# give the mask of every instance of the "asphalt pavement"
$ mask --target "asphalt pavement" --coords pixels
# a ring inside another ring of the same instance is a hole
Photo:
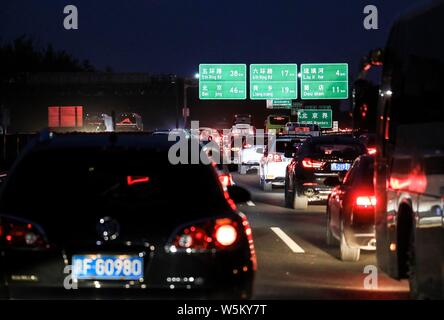
[[[376,260],[374,251],[362,251],[360,261],[356,262],[344,262],[339,259],[339,246],[327,246],[325,241],[326,223],[325,206],[315,204],[304,211],[297,211],[285,208],[283,188],[276,188],[270,192],[263,192],[259,185],[259,178],[254,172],[246,175],[233,174],[234,181],[239,185],[248,189],[252,195],[252,201],[246,205],[242,205],[238,208],[247,215],[252,226],[258,261],[258,269],[255,284],[254,299],[408,299],[408,281],[399,281],[391,279],[376,268]],[[377,275],[370,278],[369,275]]]

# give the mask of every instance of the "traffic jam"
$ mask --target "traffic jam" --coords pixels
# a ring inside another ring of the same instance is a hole
[[[127,5],[112,0],[102,22],[117,21],[135,26],[110,27],[116,38],[104,36],[100,47],[96,42],[103,27],[90,16],[98,7],[83,0],[67,6],[29,2],[32,8],[39,8],[36,19],[47,20],[41,28],[20,13],[24,5],[7,0],[7,11],[0,14],[5,26],[0,45],[0,65],[5,71],[0,81],[0,299],[33,299],[277,300],[440,300],[444,298],[444,102],[442,93],[444,65],[443,1],[399,2],[399,7],[356,3],[346,10],[329,3],[330,11],[355,10],[360,23],[352,31],[346,22],[332,27],[345,37],[342,43],[331,42],[277,50],[253,44],[260,36],[226,38],[236,30],[247,30],[250,22],[231,21],[229,32],[214,25],[205,14],[215,8],[213,3],[178,4],[176,9],[190,15],[191,22],[164,3]],[[285,4],[274,12],[284,15],[297,7],[313,10],[313,4]],[[273,35],[292,22],[271,18]],[[200,309],[185,306],[177,308],[177,315],[199,315]],[[201,308],[205,317],[232,309]],[[61,30],[47,33],[52,15]],[[142,8],[154,10],[140,23]],[[271,37],[260,27],[263,37],[282,42],[281,36]],[[159,15],[169,13],[168,25]],[[260,7],[251,9],[261,17]],[[320,30],[309,30],[315,38]],[[256,308],[265,314],[266,305]]]

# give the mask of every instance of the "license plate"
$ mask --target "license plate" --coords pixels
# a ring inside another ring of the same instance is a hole
[[[331,166],[331,170],[334,171],[348,171],[350,168],[351,164],[349,163],[332,163]]]
[[[138,280],[143,277],[143,258],[135,255],[111,255],[92,254],[88,255],[76,255],[72,257],[72,263],[73,267],[72,276],[75,279],[88,279],[111,280]]]

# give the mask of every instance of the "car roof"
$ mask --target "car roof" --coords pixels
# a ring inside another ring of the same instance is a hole
[[[159,152],[168,151],[171,146],[177,142],[173,141],[168,141],[168,135],[157,135],[149,133],[121,133],[108,132],[104,133],[77,133],[51,134],[46,137],[39,136],[34,141],[30,143],[30,148],[34,150],[36,149],[43,150],[62,148],[66,149],[73,148],[98,148],[115,147],[147,149],[154,149]]]
[[[331,144],[338,143],[355,143],[362,144],[357,138],[349,136],[337,135],[326,135],[328,136],[310,137],[306,140],[306,141],[310,143],[333,143]]]

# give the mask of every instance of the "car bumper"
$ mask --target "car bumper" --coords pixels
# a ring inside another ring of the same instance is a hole
[[[264,180],[268,182],[272,182],[274,184],[279,184],[284,185],[285,183],[285,179],[287,163],[285,162],[275,162],[271,163],[268,163],[268,164],[264,166]]]
[[[50,299],[54,298],[69,299],[101,298],[106,299],[146,298],[150,299],[155,298],[181,297],[186,298],[215,297],[219,294],[234,298],[247,297],[252,293],[247,290],[252,287],[254,276],[253,263],[243,252],[197,253],[188,254],[180,252],[158,254],[146,261],[143,279],[137,280],[83,280],[73,281],[69,274],[64,272],[66,265],[63,259],[53,256],[49,259],[34,260],[27,260],[26,264],[16,259],[12,264],[9,260],[0,278],[4,280],[0,284],[0,298],[23,299]]]

